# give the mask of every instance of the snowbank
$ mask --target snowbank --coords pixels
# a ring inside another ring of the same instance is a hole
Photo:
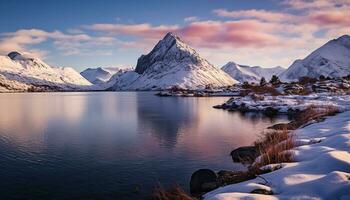
[[[203,199],[210,200],[255,199],[350,199],[350,112],[348,111],[332,117],[328,117],[325,121],[319,123],[313,124],[293,132],[298,142],[297,147],[292,150],[295,154],[295,163],[284,163],[281,169],[273,172],[261,175],[255,179],[219,188],[205,195]],[[272,191],[273,195],[253,194],[249,192],[258,189]],[[315,144],[314,140],[321,141]],[[336,97],[340,99],[345,97]]]
[[[232,98],[224,104],[227,108],[231,107],[240,106],[245,106],[248,110],[253,111],[263,111],[268,107],[272,107],[276,109],[281,113],[286,113],[290,110],[303,110],[311,105],[320,106],[320,107],[325,106],[333,106],[337,108],[342,111],[348,110],[350,107],[350,95],[343,94],[323,93],[316,93],[318,94],[304,95],[299,95],[277,96],[261,96],[258,101],[251,97],[253,96],[248,96],[237,98]]]

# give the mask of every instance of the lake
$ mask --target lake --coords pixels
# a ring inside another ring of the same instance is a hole
[[[190,176],[196,170],[202,168],[236,170],[244,167],[233,163],[229,155],[230,151],[237,147],[250,144],[259,137],[261,131],[272,124],[284,121],[287,119],[272,119],[215,109],[211,107],[230,99],[226,97],[201,97],[197,98],[167,97],[159,97],[150,92],[93,92],[89,93],[42,93],[0,94],[0,189],[1,199],[141,199],[149,197],[153,188],[158,184],[168,186],[176,183],[188,190]]]

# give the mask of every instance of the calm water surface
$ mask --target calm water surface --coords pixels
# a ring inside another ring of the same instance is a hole
[[[196,98],[157,97],[151,93],[136,92],[100,93],[56,93],[0,94],[0,199],[141,199],[148,198],[153,187],[159,183],[165,186],[177,183],[187,189],[191,173],[200,168],[209,168],[214,170],[227,169],[242,169],[240,165],[232,163],[229,153],[233,148],[250,144],[257,138],[260,131],[273,123],[284,121],[284,119],[273,120],[254,116],[246,116],[236,113],[213,109],[212,106],[223,103],[228,97]]]

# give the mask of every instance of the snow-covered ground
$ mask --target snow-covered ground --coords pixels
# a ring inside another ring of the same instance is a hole
[[[282,168],[273,172],[261,175],[254,179],[247,181],[222,187],[208,193],[204,197],[205,200],[223,200],[246,199],[313,199],[336,199],[343,200],[350,199],[350,110],[332,117],[328,117],[325,121],[313,124],[297,130],[292,133],[295,138],[297,146],[291,150],[294,154],[295,162],[281,164]],[[272,191],[273,195],[254,194],[249,193],[256,189],[260,189]]]
[[[235,106],[233,105],[241,106],[245,106],[248,110],[255,111],[263,111],[268,107],[272,107],[276,109],[281,113],[285,113],[289,110],[303,110],[311,105],[320,106],[332,106],[336,107],[341,111],[345,111],[350,109],[350,95],[346,94],[321,93],[320,93],[317,94],[303,95],[272,96],[265,96],[261,95],[255,96],[260,100],[254,100],[254,97],[250,95],[243,97],[236,98],[232,98],[225,103],[224,104],[228,106]]]

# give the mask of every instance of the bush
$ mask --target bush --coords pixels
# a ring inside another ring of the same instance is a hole
[[[273,85],[277,85],[281,83],[280,79],[277,77],[279,76],[273,75],[270,81],[271,84]]]
[[[264,77],[262,77],[260,81],[260,86],[265,86],[267,83]]]
[[[315,78],[304,76],[305,77],[300,77],[299,79],[299,83],[303,85],[309,84],[313,84],[317,82],[317,79]]]

